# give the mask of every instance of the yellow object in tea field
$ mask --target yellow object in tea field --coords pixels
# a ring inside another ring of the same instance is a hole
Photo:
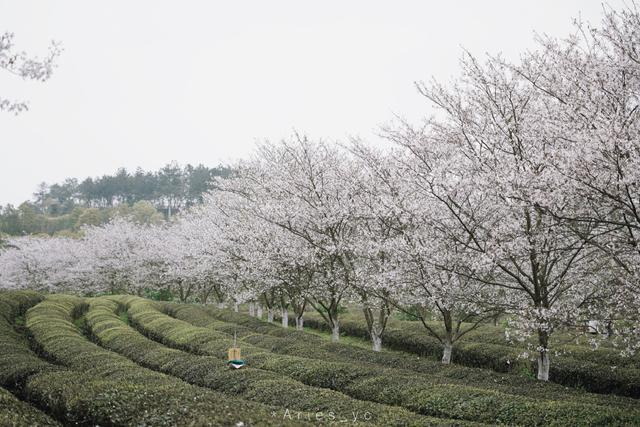
[[[241,352],[240,348],[232,347],[234,348],[229,348],[228,353],[228,361],[236,360],[240,360],[241,358]]]

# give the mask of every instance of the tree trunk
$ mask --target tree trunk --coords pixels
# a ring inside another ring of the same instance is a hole
[[[212,292],[214,291],[215,285],[211,286],[209,286],[204,289],[201,296],[201,302],[203,305],[207,305],[209,298]]]
[[[614,335],[613,323],[612,321],[608,321],[606,325],[606,338],[609,338]]]
[[[253,302],[249,302],[249,316],[254,317],[255,317],[255,304]]]
[[[449,341],[445,341],[444,344],[443,354],[442,361],[443,364],[450,364],[451,362],[452,348],[453,347],[451,342]]]
[[[234,312],[237,312],[235,313],[239,312],[239,305],[236,303],[234,303]]]
[[[549,354],[547,350],[541,350],[538,359],[538,368],[537,379],[543,381],[549,381],[549,369],[550,365]]]
[[[372,330],[371,334],[372,344],[372,348],[374,352],[380,352],[382,347],[382,339],[381,334],[377,332],[379,331]]]
[[[288,316],[288,310],[285,308],[283,308],[282,311],[282,325],[284,328],[288,328],[289,319]]]
[[[332,326],[332,330],[331,341],[334,342],[339,342],[340,335],[339,332],[339,324],[336,320]]]
[[[369,334],[371,338],[373,352],[377,352],[381,351],[382,345],[382,335],[385,329],[390,312],[388,306],[385,305],[377,308],[369,306],[367,303],[366,293],[362,295],[363,303],[363,313],[365,317]]]
[[[267,319],[268,322],[272,323],[274,320],[274,313],[272,308],[268,308]]]
[[[219,302],[217,305],[218,309],[224,309],[225,307],[225,306],[224,302]]]
[[[291,305],[293,309],[296,326],[296,330],[303,330],[303,316],[307,302],[304,298],[300,303],[300,300],[295,298],[291,298]]]
[[[548,347],[549,333],[545,330],[538,329],[538,334],[539,344],[538,367],[538,371],[537,376],[538,380],[545,381],[549,381],[549,372],[550,364]]]
[[[186,299],[185,294],[184,296],[184,291],[183,287],[181,283],[178,284],[179,296],[179,301],[182,303],[184,303]]]
[[[257,307],[256,312],[256,316],[257,318],[262,319],[263,315],[263,310],[262,305],[258,304]]]

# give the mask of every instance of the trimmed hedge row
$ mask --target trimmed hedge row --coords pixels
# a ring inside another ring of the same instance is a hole
[[[0,385],[10,390],[22,391],[28,378],[36,374],[61,369],[41,359],[30,350],[28,339],[16,332],[13,326],[14,319],[25,312],[28,308],[40,302],[43,298],[37,294],[29,292],[5,292],[0,295]]]
[[[640,423],[640,411],[627,408],[623,411],[618,408],[569,402],[544,401],[477,388],[454,385],[426,384],[421,378],[405,375],[401,371],[349,363],[330,362],[291,356],[267,354],[260,348],[242,343],[245,358],[251,366],[279,373],[313,386],[334,389],[356,398],[400,406],[426,415],[482,421],[482,422],[527,425],[553,424],[558,425],[624,425]],[[144,332],[167,345],[188,350],[197,354],[223,355],[230,342],[229,335],[190,325],[186,322],[171,318],[158,310],[159,305],[140,299],[130,299],[127,305],[129,317]]]
[[[13,325],[15,318],[21,315],[30,307],[41,301],[42,297],[35,293],[18,291],[20,292],[0,292],[0,385],[33,404],[44,409],[56,407],[61,404],[48,398],[41,399],[37,397],[39,393],[38,389],[30,384],[30,381],[36,378],[45,377],[50,373],[62,370],[63,368],[55,366],[41,359],[30,350],[27,338],[17,332]],[[0,420],[7,423],[2,425],[20,425],[20,423],[12,423],[11,414],[8,410],[0,412]],[[6,402],[7,408],[14,407],[5,396],[1,402]],[[73,414],[69,413],[62,418],[69,421],[73,420]],[[17,406],[15,410],[19,414],[25,413]],[[47,420],[42,420],[44,426]]]
[[[0,315],[7,323],[13,323],[14,319],[25,312],[29,308],[43,300],[43,297],[39,294],[32,291],[0,291]]]
[[[8,391],[0,387],[0,426],[61,426],[58,422],[54,420],[44,413],[26,403],[19,400]]]
[[[228,369],[223,359],[207,356],[200,356],[167,347],[142,335],[121,321],[117,314],[120,305],[132,299],[125,297],[116,298],[102,297],[89,301],[90,307],[86,314],[86,323],[92,334],[101,345],[125,356],[146,367],[177,377],[194,384],[237,395],[242,398],[313,414],[320,412],[326,414],[332,412],[336,422],[340,420],[353,421],[353,414],[360,414],[360,420],[368,424],[391,425],[440,425],[454,421],[427,418],[400,408],[356,400],[335,391],[311,387],[271,372],[250,367],[237,371]],[[370,414],[365,421],[364,414]]]
[[[35,356],[27,347],[28,343],[25,338],[20,336],[13,328],[14,319],[25,312],[29,308],[42,300],[41,296],[36,293],[28,291],[0,293],[0,384],[21,393],[24,380],[33,374],[49,369],[49,365]],[[9,426],[27,425],[32,426],[59,426],[60,424],[43,412],[27,403],[20,400],[5,388],[0,387],[0,426]]]
[[[621,367],[636,368],[640,367],[640,352],[630,357],[625,357],[620,354],[620,350],[615,348],[612,342],[605,340],[599,340],[599,347],[595,351],[589,344],[590,336],[572,334],[561,330],[555,332],[551,337],[552,351],[559,353],[559,358],[572,358],[582,361],[593,362],[610,367]],[[505,338],[505,327],[485,324],[465,335],[462,344],[470,343],[493,344],[513,348],[522,347],[516,343],[509,343]],[[424,327],[418,322],[390,319],[388,324],[391,329],[401,329],[407,331],[414,331],[421,335],[425,333]],[[364,322],[363,316],[358,311],[344,314],[343,319],[349,321]],[[429,322],[430,327],[441,328],[440,323],[436,322]],[[316,320],[322,320],[317,314],[310,312],[310,316]]]
[[[636,369],[640,367],[640,353],[627,357],[622,356],[619,349],[614,348],[611,342],[604,340],[599,341],[600,346],[596,351],[588,344],[589,336],[574,336],[564,331],[557,331],[552,335],[551,340],[552,352],[559,353],[558,358],[571,358],[580,361],[593,362],[610,367],[627,367]],[[467,343],[492,344],[517,349],[521,346],[516,343],[511,344],[505,338],[505,331],[504,327],[485,324],[480,327],[466,334],[462,341],[463,345]],[[391,318],[388,325],[391,329],[400,329],[406,331],[412,331],[421,335],[425,335],[425,330],[420,322],[399,320]],[[342,320],[358,322],[364,326],[364,319],[361,313],[357,312],[344,313]],[[429,322],[430,326],[438,329],[442,328],[441,323],[435,322]],[[322,320],[320,316],[314,313],[308,313],[315,321]]]
[[[83,300],[75,297],[54,295],[27,311],[27,326],[46,357],[78,372],[70,376],[68,372],[55,372],[30,380],[26,386],[34,389],[35,398],[59,402],[65,409],[83,417],[76,422],[83,424],[118,425],[234,425],[238,423],[268,425],[283,425],[282,420],[273,418],[269,407],[240,399],[233,399],[220,393],[188,384],[178,379],[143,368],[123,356],[104,349],[87,340],[73,323],[74,317],[83,306]]]
[[[568,355],[551,356],[550,380],[563,385],[587,390],[592,392],[610,394],[640,398],[640,368],[620,367],[613,368],[602,364],[597,353],[589,350],[580,353],[582,360]],[[531,375],[536,371],[536,362],[517,358],[523,350],[505,345],[469,341],[456,343],[452,355],[452,362],[466,366],[492,369],[497,372],[525,372]],[[409,322],[402,322],[402,327],[388,327],[382,337],[383,344],[386,348],[413,353],[423,357],[438,359],[442,357],[442,345],[435,339],[427,335],[420,325],[413,325]],[[341,330],[343,334],[369,339],[365,322],[349,320],[341,320]],[[305,317],[305,326],[324,331],[329,330],[319,316]],[[604,354],[609,354],[613,350],[609,350]]]
[[[149,421],[159,425],[171,425],[171,420],[164,422],[156,417],[142,417],[132,414],[144,412],[141,405],[134,410],[121,412],[123,406],[119,403],[119,399],[130,401],[145,395],[145,389],[142,385],[136,389],[122,390],[122,383],[100,379],[56,365],[46,362],[30,350],[28,341],[14,330],[12,323],[15,317],[21,314],[28,306],[37,304],[43,298],[34,294],[14,292],[1,294],[2,314],[0,318],[0,380],[4,386],[16,392],[58,419],[64,420],[67,425],[92,425],[96,424],[117,425]]]
[[[551,383],[546,383],[520,375],[497,373],[493,371],[456,365],[444,365],[439,362],[403,353],[377,352],[346,344],[330,342],[317,335],[291,329],[285,329],[280,326],[227,310],[212,310],[200,306],[179,304],[172,304],[167,306],[172,316],[197,326],[209,328],[230,334],[236,332],[243,341],[276,353],[287,354],[316,359],[335,361],[351,360],[355,362],[414,371],[423,378],[425,382],[466,385],[487,388],[506,393],[539,398],[545,400],[578,400],[582,403],[636,407],[638,402],[631,398],[609,395],[592,394]]]

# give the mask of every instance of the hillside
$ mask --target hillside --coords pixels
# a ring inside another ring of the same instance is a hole
[[[124,168],[118,169],[115,174],[96,177],[88,177],[83,180],[68,178],[62,182],[50,185],[44,182],[39,185],[31,200],[27,200],[16,207],[10,204],[4,206],[0,205],[0,234],[15,236],[37,234],[76,236],[83,225],[101,225],[116,217],[133,216],[137,222],[145,224],[156,224],[191,206],[202,203],[204,194],[211,188],[214,178],[227,177],[231,170],[223,165],[211,168],[201,165],[193,166],[189,164],[181,166],[173,161],[157,171],[145,171],[140,168],[131,173]]]

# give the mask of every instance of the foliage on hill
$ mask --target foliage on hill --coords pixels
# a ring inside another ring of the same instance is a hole
[[[125,204],[110,208],[75,207],[71,212],[60,215],[52,215],[38,212],[34,205],[26,202],[16,209],[10,206],[0,211],[0,236],[33,235],[52,235],[62,237],[80,237],[82,226],[91,225],[101,225],[116,217],[128,217],[141,224],[158,224],[164,221],[164,216],[149,201],[139,201],[130,206]]]
[[[9,235],[42,234],[70,236],[76,235],[82,225],[100,225],[117,216],[132,216],[140,223],[157,223],[185,208],[202,202],[203,194],[211,188],[214,177],[227,177],[231,170],[223,166],[210,168],[202,165],[194,166],[188,164],[183,167],[173,162],[154,172],[137,169],[134,173],[121,168],[113,175],[105,175],[93,178],[89,177],[80,182],[74,178],[69,178],[60,183],[48,185],[44,182],[39,185],[32,201],[26,201],[15,208],[10,204],[0,208],[0,232]]]

